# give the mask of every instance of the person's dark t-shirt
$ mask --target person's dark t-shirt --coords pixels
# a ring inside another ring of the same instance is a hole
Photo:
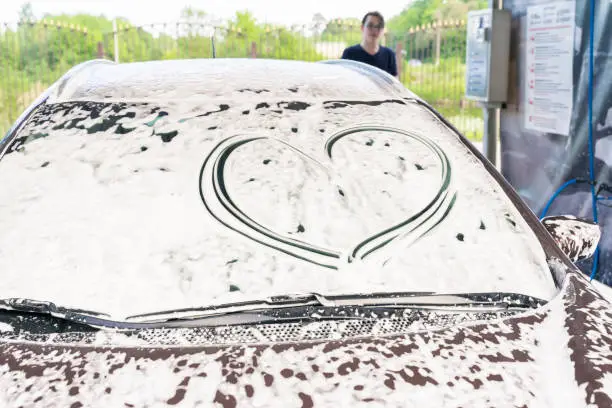
[[[361,45],[357,43],[357,45],[352,46],[345,49],[342,55],[342,59],[352,60],[362,62],[379,68],[387,72],[393,76],[397,75],[396,55],[390,48],[384,46],[380,46],[378,51],[376,54],[372,55],[365,51]]]

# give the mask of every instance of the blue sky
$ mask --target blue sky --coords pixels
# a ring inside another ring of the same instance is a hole
[[[85,12],[96,15],[103,14],[109,17],[125,17],[137,25],[178,20],[182,9],[188,5],[203,10],[217,18],[225,19],[230,18],[239,10],[250,10],[259,21],[288,25],[295,24],[304,24],[310,22],[315,13],[320,12],[327,19],[339,17],[360,17],[366,12],[376,8],[387,18],[400,13],[411,0],[325,0],[291,1],[282,5],[281,0],[194,0],[190,1],[176,0],[155,2],[151,0],[88,0],[72,1],[32,0],[31,3],[38,18],[45,13],[76,13]],[[19,11],[24,1],[9,1],[5,0],[0,3],[0,21],[17,21]]]

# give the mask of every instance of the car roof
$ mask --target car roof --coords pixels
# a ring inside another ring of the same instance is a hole
[[[320,99],[349,99],[418,98],[396,79],[380,69],[363,63],[345,60],[333,60],[317,62],[265,59],[193,59],[119,63],[103,60],[94,60],[77,66],[60,79],[48,102],[62,102],[80,100],[100,101],[119,100],[155,101],[184,100],[199,102],[214,99],[236,98],[257,98],[292,97]]]

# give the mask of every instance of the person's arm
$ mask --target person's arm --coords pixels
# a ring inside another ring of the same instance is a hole
[[[391,52],[391,68],[390,66],[391,75],[398,79],[399,81],[399,77],[397,67],[397,61],[395,53],[392,49]]]
[[[348,48],[345,48],[342,54],[341,59],[348,59]]]

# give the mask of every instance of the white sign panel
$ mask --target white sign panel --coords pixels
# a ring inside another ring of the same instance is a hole
[[[525,84],[526,88],[525,97],[525,128],[564,135],[569,135],[570,122],[573,105],[573,55],[575,20],[575,1],[564,1],[529,7],[527,11],[527,49]]]

